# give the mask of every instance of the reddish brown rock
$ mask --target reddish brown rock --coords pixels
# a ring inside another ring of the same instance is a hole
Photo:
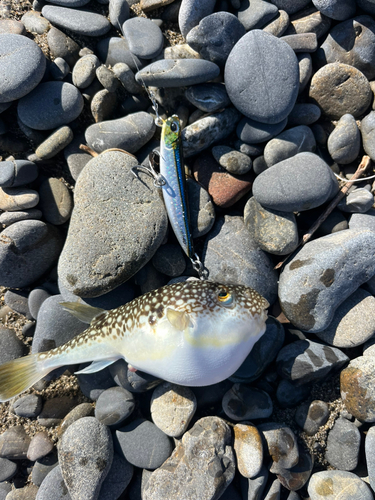
[[[225,208],[232,206],[248,192],[250,191],[255,176],[253,172],[240,176],[236,176],[231,174],[221,167],[214,159],[210,153],[200,155],[194,163],[193,168],[194,177],[209,193],[212,197],[214,203],[218,206]]]

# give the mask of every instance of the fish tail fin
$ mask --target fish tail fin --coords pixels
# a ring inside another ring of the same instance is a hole
[[[55,368],[51,367],[46,367],[40,359],[38,354],[30,354],[30,355],[10,361],[0,366],[0,402],[4,402],[9,400],[28,389]]]

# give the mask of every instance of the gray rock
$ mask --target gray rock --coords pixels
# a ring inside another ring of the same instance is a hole
[[[258,475],[250,479],[241,478],[241,484],[242,498],[249,500],[258,500],[261,498],[266,486],[269,474],[269,472],[266,466],[262,464],[262,467]]]
[[[132,393],[121,387],[112,387],[102,392],[97,400],[95,410],[95,418],[105,425],[109,427],[118,425],[131,415],[135,406],[135,402]]]
[[[152,138],[155,131],[155,126],[154,121],[151,115],[142,111],[140,112],[131,114],[119,119],[105,121],[90,126],[86,129],[85,136],[88,145],[96,151],[100,153],[111,148],[119,148],[131,153],[135,153]]]
[[[249,118],[243,117],[237,126],[236,133],[238,138],[248,144],[255,144],[267,141],[273,137],[279,134],[285,127],[287,123],[287,117],[279,123],[273,124],[267,124],[255,121]]]
[[[51,26],[47,20],[41,16],[40,12],[33,11],[29,11],[22,16],[21,20],[24,25],[26,30],[34,34],[43,35],[48,31]]]
[[[49,31],[47,35],[47,40],[50,51],[53,57],[60,57],[64,59],[68,63],[70,67],[73,67],[76,62],[79,58],[79,54],[80,48],[78,44],[68,36],[53,26]]]
[[[75,190],[75,206],[73,210],[68,236],[60,258],[58,272],[63,286],[77,295],[91,297],[102,295],[129,279],[133,275],[150,259],[163,240],[167,229],[167,216],[162,202],[152,180],[148,175],[138,172],[139,179],[132,174],[131,167],[138,163],[129,155],[116,151],[110,151],[92,159],[79,176]],[[95,187],[88,191],[87,185],[92,187],[92,178],[96,179]],[[147,225],[143,224],[144,219],[148,221]],[[103,231],[98,230],[102,224]],[[108,254],[108,248],[113,249]],[[142,205],[137,201],[141,199]]]
[[[152,263],[156,270],[170,277],[174,277],[182,275],[185,269],[186,265],[184,255],[180,246],[176,244],[166,244],[160,246],[156,252],[152,259]]]
[[[186,37],[187,42],[191,48],[198,52],[202,57],[215,63],[222,68],[224,66],[229,54],[234,46],[245,33],[245,29],[242,23],[232,14],[228,12],[220,11],[204,17],[199,24],[190,30]]]
[[[63,435],[59,443],[59,462],[64,481],[72,498],[98,498],[101,485],[110,470],[113,458],[113,445],[110,432],[106,426],[100,423],[94,417],[84,417],[70,425]]]
[[[322,37],[329,31],[331,24],[331,19],[324,15],[314,7],[308,7],[304,9],[290,17],[290,24],[285,33],[286,35],[300,33],[315,33],[318,39]]]
[[[222,407],[224,412],[231,420],[238,421],[269,418],[273,411],[273,406],[271,398],[266,392],[256,388],[249,387],[239,383],[237,383],[223,396],[222,403]]]
[[[296,155],[272,166],[256,177],[253,186],[253,194],[257,202],[269,209],[287,212],[294,212],[308,210],[317,207],[321,205],[330,199],[338,192],[338,186],[337,181],[327,164],[319,157],[313,153],[307,152],[296,154]]]
[[[73,139],[73,132],[69,126],[63,126],[54,132],[44,141],[40,144],[35,151],[35,154],[42,160],[53,158],[55,156],[67,146]]]
[[[186,431],[195,412],[197,407],[197,403],[196,398],[193,392],[190,388],[176,385],[168,382],[164,382],[154,389],[152,396],[150,408],[152,419],[156,426],[160,429],[167,435],[171,437],[179,437]]]
[[[358,156],[361,144],[360,137],[360,133],[356,121],[353,116],[349,114],[346,114],[341,117],[332,133],[329,135],[327,145],[329,153],[334,161],[341,164],[347,164],[353,162]]]
[[[111,117],[115,111],[118,105],[117,93],[104,89],[95,93],[91,101],[90,106],[91,113],[96,123],[104,121]],[[117,80],[117,84],[119,83]]]
[[[368,473],[369,481],[372,489],[374,488],[375,480],[375,459],[374,448],[375,444],[374,443],[375,427],[371,426],[367,432],[365,440],[365,453]]]
[[[98,500],[112,500],[119,497],[125,490],[129,484],[132,478],[134,469],[132,465],[127,462],[124,458],[115,453],[113,459],[111,467],[101,487]]]
[[[279,296],[282,309],[289,320],[297,327],[310,332],[318,332],[327,328],[334,316],[336,308],[362,284],[369,280],[375,274],[375,267],[372,257],[375,246],[375,234],[371,231],[347,229],[309,242],[300,251],[297,256],[286,265],[280,276],[279,287]],[[305,276],[308,276],[308,286],[304,285]]]
[[[269,124],[279,123],[287,117],[294,105],[298,94],[299,80],[298,61],[292,49],[286,43],[267,33],[260,30],[251,30],[239,40],[231,52],[226,62],[224,78],[229,97],[238,110],[251,119]],[[267,86],[267,94],[263,91]]]
[[[220,110],[231,104],[230,100],[223,84],[219,83],[207,83],[189,87],[185,92],[185,97],[195,106],[202,111],[208,113],[212,113]]]
[[[204,18],[208,16],[213,12],[216,0],[209,0],[202,2],[199,0],[182,0],[181,5],[179,10],[178,21],[179,26],[182,36],[186,38],[186,37],[189,32],[194,26],[198,25],[200,21]]]
[[[87,36],[100,36],[105,34],[110,30],[111,25],[105,17],[99,14],[87,11],[51,5],[45,5],[42,9],[42,15],[55,26],[67,29],[77,34]]]
[[[351,213],[355,212],[360,213],[364,213],[370,210],[374,203],[374,195],[365,188],[356,188],[343,199],[339,202],[338,207],[341,211]]]
[[[210,61],[199,59],[161,59],[145,67],[136,73],[136,81],[147,86],[164,87],[164,88],[185,86],[197,84],[206,82],[215,78],[219,75],[220,69],[218,65]]]
[[[215,209],[210,196],[206,190],[198,183],[188,178],[187,181],[187,188],[189,204],[189,209],[191,225],[192,237],[197,238],[208,233],[212,227],[215,221]]]
[[[84,395],[92,401],[96,401],[103,392],[108,389],[114,386],[115,384],[111,375],[109,368],[100,371],[92,374],[81,374],[77,376],[80,389]],[[80,369],[84,368],[88,365],[86,363],[81,365],[80,364]]]
[[[295,420],[307,435],[312,436],[317,432],[320,426],[324,425],[327,421],[330,414],[328,405],[325,401],[315,400],[310,403],[306,403],[298,407],[295,414]]]
[[[215,498],[219,498],[233,478],[235,471],[235,459],[231,445],[232,441],[230,427],[222,420],[216,416],[202,418],[196,422],[192,429],[186,432],[169,459],[149,477],[143,493],[143,499],[148,500],[158,500],[175,497],[183,500],[187,500],[197,494],[200,500],[209,500]]]
[[[144,65],[139,58],[132,54],[125,39],[117,37],[112,37],[101,40],[98,44],[96,48],[98,56],[102,63],[108,66],[113,66],[119,62],[125,63],[134,71],[138,71],[138,69]]]
[[[12,404],[12,409],[16,415],[21,416],[19,417],[33,418],[37,417],[41,412],[43,403],[42,398],[40,395],[33,394],[29,394],[18,399]]]
[[[271,3],[267,2],[263,0],[242,0],[238,12],[238,19],[247,31],[258,29],[262,28],[264,26],[278,14],[278,8]]]
[[[38,204],[39,200],[39,194],[35,190],[23,188],[0,188],[0,209],[6,211],[22,211],[34,207]]]
[[[109,92],[114,92],[120,87],[120,83],[115,75],[112,70],[101,64],[96,70],[96,76],[101,85]]]
[[[369,155],[371,159],[375,159],[375,149],[374,144],[375,130],[375,111],[372,111],[362,119],[361,124],[361,130],[363,145],[363,147],[367,155]]]
[[[1,327],[0,332],[0,356],[1,364],[5,363],[23,356],[25,353],[25,347],[22,342],[17,336],[14,330],[8,329]]]
[[[62,80],[70,73],[70,68],[68,64],[63,58],[59,57],[58,57],[50,64],[49,69],[49,75],[50,73],[52,79],[61,81]]]
[[[310,453],[306,448],[299,445],[299,459],[297,464],[291,468],[284,468],[280,467],[276,472],[278,480],[283,486],[289,490],[300,490],[306,483],[310,477],[313,467],[313,457]],[[288,496],[288,500],[292,500],[290,496]],[[297,500],[299,500],[299,496],[296,496]],[[275,497],[270,497],[270,500],[274,498]]]
[[[371,209],[364,214],[355,213],[350,216],[349,223],[349,229],[367,229],[375,232],[375,209]]]
[[[202,261],[209,271],[209,279],[221,283],[234,283],[241,284],[255,289],[272,304],[274,301],[277,288],[276,275],[270,259],[258,246],[244,225],[242,217],[227,215],[223,218],[219,218],[207,238],[202,255]]]
[[[263,29],[266,32],[278,37],[282,36],[286,30],[289,24],[289,16],[287,12],[283,10],[279,10],[277,16],[264,26]]]
[[[332,429],[329,431],[327,441],[327,447],[325,457],[330,464],[337,469],[345,471],[350,471],[356,468],[359,458],[359,451],[361,440],[360,432],[355,424],[344,418],[339,418],[336,421]]]
[[[52,453],[35,462],[33,467],[32,474],[32,481],[35,485],[40,486],[46,477],[54,468],[58,466],[58,460],[57,455],[54,451]],[[69,498],[63,497],[63,500],[70,500],[70,496]],[[66,487],[62,489],[67,493]]]
[[[216,146],[212,148],[212,154],[216,161],[226,170],[232,174],[241,175],[249,172],[252,166],[252,162],[250,158],[246,155],[235,150],[227,146]]]
[[[93,82],[96,76],[96,70],[99,66],[100,62],[97,56],[93,54],[87,54],[79,59],[74,66],[72,72],[72,80],[75,86],[81,89],[86,88]]]
[[[60,466],[56,465],[47,475],[43,481],[40,485],[37,496],[38,500],[49,500],[52,498],[55,500],[71,500],[71,496],[69,494],[62,475]]]
[[[74,8],[79,7],[86,5],[89,1],[90,0],[54,0],[49,3],[51,3],[57,5]]]
[[[66,82],[49,81],[41,84],[18,102],[18,116],[25,125],[37,130],[47,130],[56,128],[69,123],[77,118],[80,114],[83,108],[83,99],[78,89],[74,86]]]
[[[139,94],[142,90],[142,86],[137,83],[135,79],[135,76],[131,68],[127,64],[119,62],[113,66],[112,70],[123,86],[130,94]]]
[[[320,118],[321,114],[320,108],[314,104],[306,103],[297,103],[291,112],[288,117],[288,125],[310,125],[316,122]]]
[[[38,423],[48,428],[55,426],[60,424],[62,419],[68,414],[77,403],[77,398],[71,398],[67,396],[59,396],[51,399],[46,400],[44,404],[41,412],[38,416]]]
[[[10,212],[3,212],[0,216],[0,224],[2,224],[6,227],[10,225],[20,221],[33,219],[34,220],[40,220],[42,217],[42,213],[39,209],[31,208],[26,210]]]
[[[332,498],[340,498],[340,500],[353,500],[354,498],[364,500],[373,500],[373,495],[368,485],[355,474],[350,472],[337,470],[331,470],[327,471],[315,472],[310,479],[308,487],[308,492],[312,500],[330,500],[329,496]],[[329,484],[329,495],[325,493],[327,484]]]
[[[315,52],[318,46],[317,37],[315,33],[299,33],[301,34],[286,35],[280,38],[280,40],[284,41],[293,49],[295,53],[302,53],[300,52],[306,53]]]
[[[342,21],[347,19],[355,14],[356,10],[356,5],[350,0],[313,0],[314,5],[320,12],[326,16],[335,20]]]
[[[299,451],[296,437],[292,430],[284,424],[273,422],[269,422],[258,425],[258,429],[261,434],[263,441],[265,454],[270,456],[273,461],[270,471],[273,472],[279,468],[290,468],[296,465],[299,459]]]
[[[109,0],[109,18],[111,23],[116,29],[120,30],[124,22],[128,19],[130,14],[129,3],[125,0]]]
[[[298,93],[301,94],[305,88],[309,81],[312,75],[312,61],[311,57],[309,53],[302,53],[296,54],[298,59],[299,67],[299,89]]]
[[[14,462],[5,458],[0,458],[0,480],[1,482],[10,480],[17,472],[18,468],[17,464]],[[0,494],[0,498],[5,498],[5,496],[1,497],[1,492]]]
[[[276,255],[287,255],[295,250],[299,241],[296,219],[294,213],[283,212],[267,209],[261,206],[254,197],[251,197],[246,204],[244,210],[244,219],[245,225],[260,248],[269,253]]]
[[[53,447],[53,443],[48,436],[47,432],[43,431],[36,433],[31,440],[27,453],[27,458],[32,461],[35,461],[47,455],[52,451]]]
[[[37,44],[33,41],[25,36],[14,34],[0,34],[0,72],[3,76],[0,85],[0,103],[6,103],[20,98],[26,95],[38,85],[44,74],[46,66],[46,58]]]
[[[45,300],[51,296],[51,294],[45,289],[41,287],[38,287],[33,289],[30,293],[28,297],[28,305],[30,313],[32,317],[32,318],[37,319],[37,317],[39,310],[41,306],[44,301]]]
[[[110,366],[109,368],[112,378],[116,384],[132,392],[139,393],[145,392],[159,384],[160,380],[153,376],[145,373],[139,370],[135,372],[129,370],[128,365],[122,358]]]
[[[81,403],[73,408],[64,418],[61,423],[58,430],[58,436],[61,437],[62,435],[71,424],[81,418],[94,415],[94,410],[93,406],[89,403]]]
[[[183,129],[182,134],[182,141],[184,158],[197,154],[211,146],[212,144],[225,138],[233,132],[238,121],[241,115],[235,108],[231,107],[226,109],[223,111],[202,118]]]
[[[321,379],[329,374],[332,370],[336,370],[348,362],[349,358],[344,353],[338,349],[321,344],[308,340],[299,340],[287,345],[280,350],[276,360],[276,364],[279,375],[286,379],[293,381],[298,385],[304,384]]]
[[[149,421],[144,419],[137,419],[116,431],[115,438],[115,445],[116,451],[130,463],[135,466],[150,469],[155,469],[161,466],[168,458],[172,451],[172,445],[171,441],[156,425]]]
[[[373,0],[357,0],[357,2],[358,6],[366,12],[366,13],[373,14],[375,13],[375,6]]]
[[[134,17],[125,21],[122,26],[122,32],[131,52],[139,58],[150,59],[157,57],[162,50],[163,46],[163,35],[161,29],[150,19],[139,17]]]
[[[309,92],[309,96],[311,101],[319,106],[326,117],[332,120],[338,120],[345,114],[350,114],[357,118],[364,114],[370,105],[372,100],[372,93],[369,82],[362,72],[351,66],[346,64],[335,62],[326,65],[315,73],[311,81]]]
[[[1,232],[0,239],[2,243],[0,254],[0,280],[3,285],[14,288],[29,286],[51,268],[57,259],[61,251],[62,243],[60,235],[54,227],[41,221],[31,220],[25,220],[13,224]]]
[[[39,206],[43,213],[44,219],[54,225],[60,225],[66,222],[70,217],[73,207],[73,201],[70,192],[63,182],[55,178],[49,178],[42,182],[39,188],[40,199]]]
[[[27,292],[7,290],[4,295],[4,299],[5,305],[9,306],[12,310],[27,317],[29,319],[31,319],[29,309],[28,310]]]
[[[278,7],[278,9],[281,9],[286,11],[289,15],[295,13],[299,11],[305,7],[310,3],[308,0],[272,0],[272,3]]]
[[[270,140],[266,145],[264,151],[264,158],[269,168],[270,167],[276,164],[303,152],[315,152],[316,144],[315,138],[310,128],[305,125],[299,125],[283,132],[276,137]]]
[[[25,35],[25,28],[22,22],[11,19],[2,18],[0,21],[0,34],[12,34]]]
[[[26,459],[27,451],[30,443],[30,439],[21,425],[17,425],[9,428],[4,432],[0,436],[0,458],[6,458],[12,460],[17,460]]]

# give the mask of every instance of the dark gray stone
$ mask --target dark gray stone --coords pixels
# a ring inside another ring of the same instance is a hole
[[[223,218],[219,218],[207,238],[202,255],[202,261],[209,271],[209,279],[221,283],[236,283],[254,288],[272,304],[274,301],[277,288],[276,275],[270,259],[258,246],[245,226],[242,217],[227,215]]]
[[[107,368],[96,373],[88,374],[83,374],[77,375],[78,380],[80,389],[84,395],[92,401],[96,401],[103,392],[108,389],[115,386],[115,384],[111,375],[109,368]],[[89,365],[85,363],[86,364],[80,365],[79,370]]]
[[[124,22],[128,19],[130,14],[129,3],[125,0],[109,0],[109,18],[111,23],[116,29],[120,30]]]
[[[9,480],[16,474],[18,467],[16,463],[9,460],[5,458],[0,458],[0,482],[7,481]]]
[[[355,474],[350,472],[337,470],[331,470],[327,471],[315,472],[312,476],[309,482],[308,489],[309,497],[318,500],[326,500],[327,496],[324,492],[327,484],[330,485],[331,496],[338,498],[341,500],[352,500],[355,498],[363,500],[373,500],[373,495],[368,485]]]
[[[56,465],[47,475],[43,481],[40,485],[38,492],[38,500],[49,500],[52,498],[55,500],[72,500],[69,494],[62,475],[60,465]]]
[[[319,400],[315,400],[310,403],[306,403],[298,407],[295,414],[295,420],[307,435],[312,436],[317,432],[320,426],[324,425],[327,421],[330,414],[328,404],[324,401]]]
[[[115,75],[112,70],[101,64],[96,70],[96,76],[101,85],[108,91],[112,93],[116,91],[120,87],[120,83]]]
[[[58,466],[58,461],[57,454],[53,452],[47,456],[41,459],[36,461],[33,467],[32,474],[32,481],[35,485],[40,486],[46,477],[54,468]],[[70,497],[63,497],[64,500],[70,500]],[[65,489],[63,487],[63,492]]]
[[[105,479],[102,484],[98,498],[98,500],[112,500],[115,498],[120,498],[132,479],[134,468],[129,462],[119,455],[115,453],[113,457],[112,465]]]
[[[30,313],[32,317],[32,318],[37,319],[37,316],[40,308],[42,304],[45,300],[51,296],[51,294],[45,289],[41,287],[37,287],[39,288],[34,288],[30,293],[28,297],[28,305]]]
[[[38,168],[36,164],[30,161],[26,160],[9,160],[0,162],[0,187],[15,187],[30,183],[36,179],[38,175]]]
[[[95,418],[105,425],[111,427],[118,425],[131,415],[135,406],[135,402],[132,393],[121,387],[113,387],[102,392],[97,400],[95,410]]]
[[[319,157],[313,153],[305,152],[296,155],[272,166],[256,177],[253,186],[253,194],[256,200],[263,206],[269,209],[287,212],[294,212],[308,210],[321,205],[330,199],[337,193],[338,189],[337,181],[327,164]]]
[[[32,220],[18,221],[2,231],[0,238],[2,244],[0,254],[0,282],[5,286],[15,288],[28,286],[38,279],[53,266],[59,255],[62,247],[62,243],[60,235],[54,227],[41,221]]]
[[[228,12],[220,11],[207,16],[200,21],[199,25],[190,30],[186,37],[187,43],[205,59],[212,61],[222,68],[224,66],[229,54],[234,46],[245,33],[245,29],[242,23],[232,14]]]
[[[299,67],[299,89],[298,93],[301,94],[305,88],[309,81],[312,75],[313,68],[312,67],[312,61],[311,57],[309,53],[304,52],[302,53],[296,54],[297,56]]]
[[[269,474],[267,467],[263,465],[260,471],[257,475],[250,479],[245,478],[241,476],[241,484],[242,498],[246,500],[258,500],[261,498],[266,486]]]
[[[85,142],[85,138],[83,134],[76,134],[72,142],[64,149],[63,153],[71,174],[74,180],[76,181],[80,173],[88,162],[92,159],[92,156],[80,149],[79,146]]]
[[[189,32],[194,26],[198,25],[200,21],[204,18],[208,16],[213,12],[216,0],[206,0],[204,3],[199,0],[183,0],[180,7],[179,11],[178,20],[179,26],[182,36],[186,38],[186,37]]]
[[[266,392],[256,388],[248,387],[237,382],[224,396],[222,402],[222,407],[224,412],[230,419],[235,421],[252,420],[262,418],[262,419],[270,417],[273,411],[273,406],[271,398]]]
[[[238,110],[251,119],[269,124],[279,123],[287,117],[294,105],[298,94],[299,80],[298,61],[293,51],[288,44],[261,30],[252,30],[242,37],[232,50],[226,62],[224,78],[229,97]],[[267,93],[263,92],[266,86]]]
[[[310,128],[305,125],[299,125],[299,126],[288,129],[269,141],[266,145],[264,151],[264,158],[269,168],[270,167],[296,155],[299,153],[307,152],[311,153],[315,151],[316,145],[315,138]]]
[[[367,13],[371,14],[375,14],[375,4],[374,0],[357,0],[357,5]]]
[[[27,451],[30,443],[30,439],[21,425],[17,425],[9,428],[4,432],[0,436],[0,458],[6,458],[12,460],[17,460],[26,459]]]
[[[44,404],[41,412],[38,416],[38,422],[46,427],[51,427],[60,424],[62,419],[68,414],[77,403],[77,399],[66,396],[59,396],[51,399],[47,399]]]
[[[294,107],[288,117],[288,125],[310,125],[314,123],[319,119],[321,115],[321,111],[319,107],[313,104],[307,103],[297,103]]]
[[[372,193],[365,188],[356,188],[350,193],[342,200],[338,203],[338,208],[344,212],[355,213],[365,213],[371,209],[374,203],[374,197]]]
[[[189,87],[185,92],[185,97],[195,106],[202,111],[208,113],[212,113],[220,110],[231,104],[230,100],[223,84],[219,83],[207,83]]]
[[[356,5],[350,0],[312,0],[314,5],[320,12],[326,16],[335,20],[342,21],[347,19],[355,14],[356,10]]]
[[[191,225],[192,237],[197,238],[208,233],[212,227],[215,221],[215,208],[210,196],[206,190],[198,183],[188,178],[187,181],[187,188],[189,204],[189,209]]]
[[[340,119],[332,133],[329,135],[327,145],[329,153],[334,161],[341,164],[347,164],[353,162],[358,156],[361,144],[360,133],[356,121],[353,116],[349,114],[345,114]]]
[[[122,359],[117,361],[109,367],[110,373],[115,383],[121,387],[128,390],[132,392],[139,393],[145,392],[159,384],[160,380],[153,376],[145,373],[139,370],[135,372],[128,370],[128,364]]]
[[[163,35],[161,29],[150,19],[139,17],[134,17],[125,21],[122,26],[122,30],[124,37],[127,42],[130,51],[137,57],[145,59],[152,59],[158,56],[163,47]]]
[[[0,72],[2,76],[0,84],[0,103],[6,103],[20,98],[26,95],[38,85],[44,74],[46,66],[46,59],[42,51],[34,41],[24,36],[16,34],[0,34]]]
[[[24,124],[36,130],[47,130],[56,128],[65,125],[74,120],[79,116],[83,108],[83,100],[82,96],[77,88],[69,83],[65,82],[50,81],[50,82],[41,83],[38,87],[18,102],[18,115]]]
[[[263,0],[241,0],[240,7],[238,11],[238,19],[247,31],[258,29],[262,28],[264,26],[278,14],[278,8],[271,3],[267,2]]]
[[[238,138],[248,144],[255,144],[265,142],[269,140],[273,137],[279,134],[285,127],[287,123],[287,117],[279,123],[273,124],[267,124],[256,121],[246,117],[242,118],[237,127],[236,132]]]
[[[112,70],[123,86],[130,94],[139,94],[142,90],[142,86],[136,82],[134,73],[130,67],[126,64],[121,62],[116,64],[112,67]]]
[[[166,244],[160,246],[156,252],[152,259],[152,263],[155,268],[160,272],[168,276],[173,277],[182,275],[185,269],[186,265],[185,258],[180,246],[175,244]]]
[[[164,87],[164,88],[185,86],[197,84],[206,82],[215,78],[219,75],[220,69],[218,65],[210,61],[199,59],[161,59],[145,67],[136,73],[136,81],[141,84],[148,86]]]
[[[78,44],[73,40],[55,27],[51,27],[47,35],[47,41],[52,57],[60,57],[64,59],[68,63],[70,67],[73,67],[76,62],[79,58],[79,54],[80,48]]]
[[[42,9],[42,15],[55,26],[67,29],[77,34],[87,36],[100,36],[105,34],[110,30],[111,25],[108,20],[103,16],[93,12],[51,5],[45,5]]]
[[[49,69],[49,73],[52,79],[61,81],[62,80],[70,73],[70,68],[68,64],[63,58],[59,57],[58,57],[50,64]]]
[[[31,319],[29,310],[28,305],[27,292],[7,290],[4,295],[4,299],[5,305],[9,306],[12,310],[18,313],[28,317],[28,319]]]
[[[40,395],[33,394],[29,394],[18,399],[13,403],[12,408],[15,414],[21,417],[32,418],[37,417],[40,413],[42,409],[43,401]]]
[[[293,49],[295,53],[308,53],[315,52],[318,47],[317,37],[315,33],[299,33],[301,34],[285,35],[279,39],[287,43]]]
[[[257,426],[264,442],[264,448],[265,454],[270,456],[273,461],[270,471],[274,472],[272,469],[274,466],[276,470],[278,467],[289,468],[294,466],[298,463],[299,453],[297,441],[296,437],[292,430],[284,424],[273,422],[267,422]]]
[[[289,15],[297,12],[301,10],[309,4],[311,2],[308,0],[271,0],[273,4],[277,6],[279,8],[278,9],[286,11]]]
[[[118,105],[118,98],[116,92],[109,92],[106,88],[95,93],[91,101],[90,106],[91,113],[96,123],[104,121],[112,117],[115,112]],[[118,80],[115,84],[116,88],[119,84]]]
[[[278,403],[281,408],[291,408],[302,402],[304,400],[311,394],[311,384],[307,384],[297,385],[291,381],[286,379],[282,379],[277,387],[276,394],[276,398]]]
[[[130,52],[129,47],[125,39],[117,37],[112,37],[101,40],[98,44],[96,48],[98,56],[102,63],[108,66],[113,66],[118,63],[125,63],[135,72],[144,65],[141,60]]]
[[[359,451],[361,440],[360,432],[355,424],[344,418],[339,418],[336,421],[332,429],[329,431],[327,441],[327,447],[325,457],[330,464],[337,469],[345,471],[350,471],[356,468],[359,458]]]
[[[100,66],[100,62],[97,56],[93,54],[87,54],[79,59],[74,66],[72,72],[72,80],[75,86],[81,89],[86,88],[93,82],[96,76],[96,69]]]

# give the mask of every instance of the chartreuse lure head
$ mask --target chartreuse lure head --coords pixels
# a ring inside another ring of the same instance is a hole
[[[181,140],[181,124],[179,119],[177,115],[173,115],[166,119],[163,123],[161,136],[161,140],[167,148],[175,148],[179,147]]]

